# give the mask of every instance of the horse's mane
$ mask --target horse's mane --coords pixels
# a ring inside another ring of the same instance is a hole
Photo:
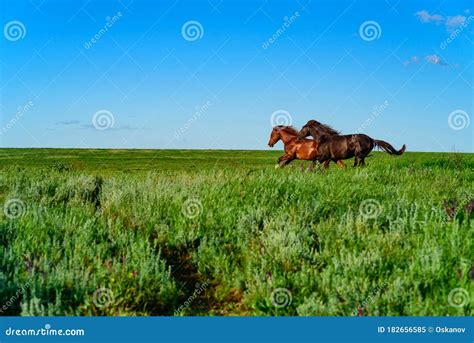
[[[323,134],[332,136],[333,135],[339,135],[340,133],[341,132],[337,131],[328,125],[321,123],[315,120],[309,120],[305,126],[310,126],[318,130],[323,133]]]
[[[277,125],[279,126],[277,126],[280,130],[284,130],[290,133],[291,134],[298,135],[299,131],[292,126]]]

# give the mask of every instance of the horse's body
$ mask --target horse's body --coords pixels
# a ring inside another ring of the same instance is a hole
[[[355,157],[354,163],[354,167],[358,165],[362,167],[365,163],[365,159],[375,146],[392,155],[401,155],[406,149],[405,144],[399,151],[387,142],[379,140],[375,140],[364,134],[340,135],[334,130],[328,126],[320,123],[312,119],[305,125],[299,133],[297,138],[304,139],[311,134],[317,143],[318,149],[318,161],[323,162],[326,168],[329,167],[327,163],[331,160],[339,164],[344,159]]]
[[[338,161],[355,157],[354,166],[357,166],[357,164],[364,165],[364,158],[374,149],[374,141],[366,135],[362,134],[358,134],[356,135],[346,135],[326,136],[322,136],[317,139],[319,147],[318,153],[319,153],[318,159],[320,162],[331,161],[337,162]]]
[[[268,145],[272,148],[279,140],[283,141],[285,154],[277,160],[277,168],[283,160],[284,162],[281,166],[283,167],[287,165],[292,161],[296,159],[301,160],[308,160],[313,161],[312,167],[318,158],[318,153],[317,142],[312,139],[298,139],[298,131],[290,126],[275,126],[271,133]]]

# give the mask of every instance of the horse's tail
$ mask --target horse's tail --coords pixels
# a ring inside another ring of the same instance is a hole
[[[402,155],[406,149],[406,145],[404,144],[400,150],[396,150],[392,145],[387,142],[380,140],[374,140],[374,144],[378,147],[382,149],[384,151],[392,155]]]

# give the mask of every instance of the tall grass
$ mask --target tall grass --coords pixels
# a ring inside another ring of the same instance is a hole
[[[242,167],[204,168],[196,171],[166,170],[132,172],[37,166],[4,167],[0,175],[0,199],[6,207],[0,219],[0,314],[15,315],[172,315],[180,307],[180,315],[472,315],[474,291],[471,278],[474,256],[474,222],[470,213],[464,208],[474,197],[473,155],[454,158],[450,155],[432,157],[428,154],[408,159],[371,159],[367,168],[341,170],[333,168],[326,172],[302,173],[295,169],[273,171],[272,165],[256,168]],[[19,208],[9,209],[12,199],[18,200]],[[449,215],[447,201],[455,210]]]

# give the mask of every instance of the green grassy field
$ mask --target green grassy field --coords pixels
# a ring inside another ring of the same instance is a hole
[[[396,158],[376,151],[369,157],[365,168],[340,170],[332,164],[328,171],[301,172],[297,161],[292,168],[277,170],[273,168],[280,151],[102,150],[40,149],[0,149],[0,271],[0,315],[379,315],[473,315],[474,215],[468,206],[474,197],[474,154],[408,153]]]

